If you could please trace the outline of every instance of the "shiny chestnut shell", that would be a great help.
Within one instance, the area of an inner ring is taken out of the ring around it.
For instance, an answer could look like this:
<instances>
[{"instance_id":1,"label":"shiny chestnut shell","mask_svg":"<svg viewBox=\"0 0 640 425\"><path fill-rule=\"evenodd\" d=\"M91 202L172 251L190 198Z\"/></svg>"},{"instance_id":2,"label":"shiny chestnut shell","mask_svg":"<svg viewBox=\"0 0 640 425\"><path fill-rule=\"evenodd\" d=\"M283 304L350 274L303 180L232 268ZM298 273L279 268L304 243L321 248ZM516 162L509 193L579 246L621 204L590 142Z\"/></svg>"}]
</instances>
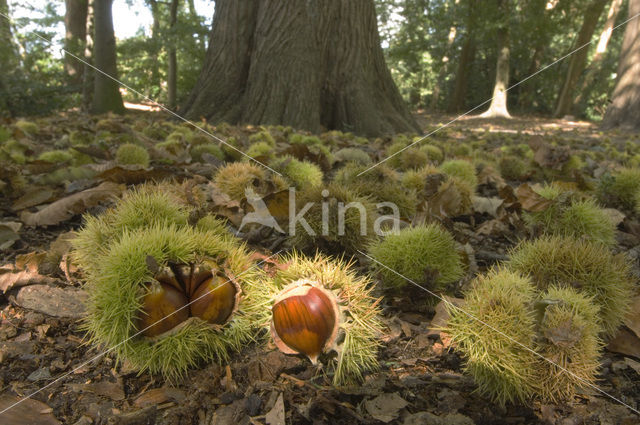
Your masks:
<instances>
[{"instance_id":1,"label":"shiny chestnut shell","mask_svg":"<svg viewBox=\"0 0 640 425\"><path fill-rule=\"evenodd\" d=\"M149 291L143 298L142 314L138 321L138 329L143 331L143 335L150 337L154 337L171 329L186 320L189 316L189 308L184 308L188 302L184 294L169 284L154 282L150 284Z\"/></svg>"},{"instance_id":2,"label":"shiny chestnut shell","mask_svg":"<svg viewBox=\"0 0 640 425\"><path fill-rule=\"evenodd\" d=\"M319 355L333 345L339 325L339 310L334 295L325 289L306 281L298 281L285 289L276 300L272 309L272 333L275 342L279 349L286 353L298 353L305 354L315 365Z\"/></svg>"},{"instance_id":3,"label":"shiny chestnut shell","mask_svg":"<svg viewBox=\"0 0 640 425\"><path fill-rule=\"evenodd\" d=\"M227 322L235 309L237 302L238 288L231 280L219 275L211 275L197 286L191 297L192 304L190 306L192 315L213 324L223 324Z\"/></svg>"}]
</instances>

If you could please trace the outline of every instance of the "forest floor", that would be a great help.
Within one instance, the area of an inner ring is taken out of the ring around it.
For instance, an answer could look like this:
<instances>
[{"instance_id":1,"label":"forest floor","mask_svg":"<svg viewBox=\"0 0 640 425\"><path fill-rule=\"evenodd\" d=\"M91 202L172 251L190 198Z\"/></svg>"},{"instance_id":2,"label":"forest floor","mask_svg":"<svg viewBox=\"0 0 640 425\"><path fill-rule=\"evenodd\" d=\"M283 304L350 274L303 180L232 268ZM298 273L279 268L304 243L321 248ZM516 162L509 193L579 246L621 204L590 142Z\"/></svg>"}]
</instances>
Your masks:
<instances>
[{"instance_id":1,"label":"forest floor","mask_svg":"<svg viewBox=\"0 0 640 425\"><path fill-rule=\"evenodd\" d=\"M138 374L126 363L116 364L112 355L86 343L80 321L84 315L82 275L67 262L70 232L82 227L81 213L99 214L110 203L108 195L120 194L124 186L169 177L206 188L220 162L208 155L200 163L187 159L189 150L165 152L153 147L161 138L143 130L150 126L168 132L179 123L169 122L162 114L136 112L123 117L94 118L72 113L34 120L38 129L25 129L6 122L12 137L23 145L24 163L5 162L0 171L3 193L0 205L0 410L27 396L36 394L0 415L2 424L278 424L349 424L353 423L448 424L635 424L640 420L631 410L592 389L584 389L570 402L558 404L528 403L499 406L476 392L473 380L463 373L464 362L432 322L436 309L426 306L423 295L385 299L380 371L368 375L362 385L337 389L305 359L280 353L271 346L249 345L226 365L210 364L189 372L183 380L171 383L151 374ZM583 186L618 164L632 159L640 150L639 136L616 132L603 134L594 124L528 117L505 120L462 119L430 137L452 158L455 145L470 144L474 158L500 155L502 146L526 145L549 151L538 165L559 174L567 152L582 157L582 168L564 176L570 185ZM496 171L481 173L477 198L498 199L502 205L512 201L514 214L501 215L476 199L473 213L444 220L460 244L468 247L468 274L453 290L456 296L474 275L505 259L510 248L529 235L514 200L500 198L503 192L496 190L500 175ZM640 340L634 331L640 329L640 312L636 311L603 353L597 387L632 406L640 408ZM619 224L615 251L629 254L636 277L640 275L640 220L637 213L611 209ZM88 141L77 148L92 161L77 168L91 168L92 174L64 173L59 169L71 169L69 163L54 164L35 159L43 151L71 148L73 131ZM150 149L153 164L148 168L117 166L112 161L117 144L134 137ZM248 136L259 128L214 127L214 134L237 137L241 148L246 148ZM454 117L419 115L419 122L426 132ZM382 159L390 139L381 139L365 147L374 160ZM265 253L286 243L273 236L251 246ZM534 171L506 182L510 187L543 181ZM335 147L352 146L349 140L337 140ZM279 151L286 151L286 143L276 137ZM214 198L209 200L213 210L222 213ZM101 184L101 194L86 192ZM358 267L364 273L367 266L361 257Z\"/></svg>"}]
</instances>

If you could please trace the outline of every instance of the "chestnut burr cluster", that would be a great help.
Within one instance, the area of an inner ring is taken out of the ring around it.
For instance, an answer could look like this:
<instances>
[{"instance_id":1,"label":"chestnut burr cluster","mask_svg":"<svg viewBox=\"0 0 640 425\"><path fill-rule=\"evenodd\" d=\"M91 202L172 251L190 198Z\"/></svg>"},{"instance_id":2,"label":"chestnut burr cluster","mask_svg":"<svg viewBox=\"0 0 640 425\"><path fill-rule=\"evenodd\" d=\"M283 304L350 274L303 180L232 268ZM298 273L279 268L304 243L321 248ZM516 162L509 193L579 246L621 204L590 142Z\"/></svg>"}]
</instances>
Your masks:
<instances>
[{"instance_id":1,"label":"chestnut burr cluster","mask_svg":"<svg viewBox=\"0 0 640 425\"><path fill-rule=\"evenodd\" d=\"M167 267L157 270L152 281L145 284L148 291L144 297L142 311L138 321L137 327L146 337L154 337L169 331L185 321L190 317L197 317L213 325L223 325L229 321L237 306L241 291L237 283L232 279L228 277L220 270L203 265L170 263Z\"/></svg>"}]
</instances>

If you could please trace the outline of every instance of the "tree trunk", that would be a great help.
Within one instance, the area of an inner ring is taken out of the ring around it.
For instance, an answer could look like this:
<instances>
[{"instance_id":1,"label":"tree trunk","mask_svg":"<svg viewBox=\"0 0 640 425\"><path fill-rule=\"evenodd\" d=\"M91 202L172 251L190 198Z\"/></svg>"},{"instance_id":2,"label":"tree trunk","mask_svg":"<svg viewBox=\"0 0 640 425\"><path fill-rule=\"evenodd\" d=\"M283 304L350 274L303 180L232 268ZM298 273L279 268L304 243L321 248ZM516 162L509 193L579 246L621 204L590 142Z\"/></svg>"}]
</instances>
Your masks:
<instances>
[{"instance_id":1,"label":"tree trunk","mask_svg":"<svg viewBox=\"0 0 640 425\"><path fill-rule=\"evenodd\" d=\"M317 132L327 129L337 129L370 136L420 130L404 104L385 63L377 30L373 0L326 0L310 2L287 0L276 2L261 0L243 2L228 0L218 0L216 6L212 31L204 67L193 91L182 109L188 117L195 119L205 117L213 122L265 124L281 124Z\"/></svg>"},{"instance_id":2,"label":"tree trunk","mask_svg":"<svg viewBox=\"0 0 640 425\"><path fill-rule=\"evenodd\" d=\"M479 116L485 118L494 118L498 117L511 118L507 108L507 90L509 82L510 53L509 28L508 24L510 12L509 0L497 0L498 4L500 26L497 30L496 34L498 50L496 66L496 76L492 99L488 110Z\"/></svg>"},{"instance_id":3,"label":"tree trunk","mask_svg":"<svg viewBox=\"0 0 640 425\"><path fill-rule=\"evenodd\" d=\"M617 127L640 131L640 17L635 15L640 14L640 0L629 0L629 17L636 16L633 20L629 21L626 25L621 51L616 82L611 104L608 108L603 119L602 127L606 129Z\"/></svg>"},{"instance_id":4,"label":"tree trunk","mask_svg":"<svg viewBox=\"0 0 640 425\"><path fill-rule=\"evenodd\" d=\"M7 111L9 115L13 115L10 102L9 97L6 93L9 88L9 84L6 80L7 76L15 71L19 64L19 59L14 40L9 19L0 15L0 62L2 65L2 70L0 73L0 115ZM7 0L0 0L0 12L6 16L10 16L8 7Z\"/></svg>"},{"instance_id":5,"label":"tree trunk","mask_svg":"<svg viewBox=\"0 0 640 425\"><path fill-rule=\"evenodd\" d=\"M169 29L170 33L168 55L168 105L170 110L175 110L176 106L177 88L177 62L176 39L175 29L177 20L177 12L179 4L179 0L172 0L170 10L170 27Z\"/></svg>"},{"instance_id":6,"label":"tree trunk","mask_svg":"<svg viewBox=\"0 0 640 425\"><path fill-rule=\"evenodd\" d=\"M161 49L161 34L160 22L161 20L159 6L157 0L148 0L151 9L152 19L152 30L150 40L149 56L151 64L151 84L146 90L147 96L152 96L151 88L160 88L161 84L160 69L160 63L158 59Z\"/></svg>"},{"instance_id":7,"label":"tree trunk","mask_svg":"<svg viewBox=\"0 0 640 425\"><path fill-rule=\"evenodd\" d=\"M116 51L116 46L112 16L112 4L113 0L94 0L94 23L95 27L94 36L94 64L96 68L117 80ZM94 89L92 111L94 113L102 113L109 112L124 113L124 108L122 98L119 89L119 83L101 73L96 71L94 75Z\"/></svg>"},{"instance_id":8,"label":"tree trunk","mask_svg":"<svg viewBox=\"0 0 640 425\"><path fill-rule=\"evenodd\" d=\"M450 113L458 111L464 108L469 75L476 51L475 33L476 15L475 7L476 5L476 0L470 0L468 6L467 25L465 37L457 67L454 88L447 110Z\"/></svg>"},{"instance_id":9,"label":"tree trunk","mask_svg":"<svg viewBox=\"0 0 640 425\"><path fill-rule=\"evenodd\" d=\"M86 39L88 0L65 0L65 40L64 44L65 48L64 65L65 72L71 85L80 88L83 80L84 65L76 58L70 55L71 54L79 58L83 58L84 47Z\"/></svg>"},{"instance_id":10,"label":"tree trunk","mask_svg":"<svg viewBox=\"0 0 640 425\"><path fill-rule=\"evenodd\" d=\"M89 111L93 102L94 80L94 75L95 71L89 66L93 64L93 51L94 41L93 37L94 31L94 0L88 0L88 4L86 26L86 40L84 44L84 62L85 60L83 75L83 108L85 111Z\"/></svg>"},{"instance_id":11,"label":"tree trunk","mask_svg":"<svg viewBox=\"0 0 640 425\"><path fill-rule=\"evenodd\" d=\"M568 69L562 86L560 90L554 113L554 116L560 118L572 112L573 104L573 95L575 86L586 65L589 49L585 47L579 50L570 56ZM588 6L584 14L582 26L573 45L572 50L577 48L589 42L593 35L600 16L601 15L608 0L594 0Z\"/></svg>"},{"instance_id":12,"label":"tree trunk","mask_svg":"<svg viewBox=\"0 0 640 425\"><path fill-rule=\"evenodd\" d=\"M605 25L600 34L599 41L596 50L580 88L577 93L573 103L576 107L580 107L581 113L584 109L581 105L584 99L587 99L587 95L590 91L600 65L605 55L608 44L617 18L623 2L623 0L613 0L609 9Z\"/></svg>"}]
</instances>

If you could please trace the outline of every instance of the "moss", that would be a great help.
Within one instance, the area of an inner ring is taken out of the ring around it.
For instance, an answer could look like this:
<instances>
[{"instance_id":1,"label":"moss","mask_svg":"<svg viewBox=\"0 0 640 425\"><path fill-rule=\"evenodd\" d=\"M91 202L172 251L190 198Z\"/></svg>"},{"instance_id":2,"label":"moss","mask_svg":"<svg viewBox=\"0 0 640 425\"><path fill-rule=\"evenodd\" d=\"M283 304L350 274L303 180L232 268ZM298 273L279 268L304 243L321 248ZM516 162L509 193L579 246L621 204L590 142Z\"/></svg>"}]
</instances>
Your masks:
<instances>
[{"instance_id":1,"label":"moss","mask_svg":"<svg viewBox=\"0 0 640 425\"><path fill-rule=\"evenodd\" d=\"M440 165L440 170L444 173L450 176L455 177L467 183L472 192L475 192L478 181L476 174L476 171L472 163L464 160L449 160Z\"/></svg>"},{"instance_id":2,"label":"moss","mask_svg":"<svg viewBox=\"0 0 640 425\"><path fill-rule=\"evenodd\" d=\"M312 187L298 194L296 200L296 212L299 213L308 203L312 204L303 217L307 222L311 232L306 229L301 221L296 222L295 231L289 235L291 245L303 251L313 251L317 250L331 254L344 253L351 256L375 239L373 225L377 217L376 208L369 198L360 195L356 192L339 184L332 184L325 188L320 186ZM323 222L323 202L326 206L326 218ZM345 218L341 221L340 212L341 208ZM352 203L358 207L345 208ZM342 222L344 226L338 226ZM326 223L326 228L322 223Z\"/></svg>"},{"instance_id":3,"label":"moss","mask_svg":"<svg viewBox=\"0 0 640 425\"><path fill-rule=\"evenodd\" d=\"M127 144L122 145L117 149L115 158L117 163L125 165L140 165L146 168L149 166L150 160L149 154L144 147L133 144Z\"/></svg>"},{"instance_id":4,"label":"moss","mask_svg":"<svg viewBox=\"0 0 640 425\"><path fill-rule=\"evenodd\" d=\"M407 278L420 285L434 292L439 292L448 284L461 278L464 273L461 258L455 247L455 242L452 235L437 224L430 224L407 228L388 235L382 240L370 246L369 253L378 263L372 264L373 269L381 278L382 285L389 289L399 289L411 284L407 280L392 271L397 271Z\"/></svg>"},{"instance_id":5,"label":"moss","mask_svg":"<svg viewBox=\"0 0 640 425\"><path fill-rule=\"evenodd\" d=\"M334 153L334 157L336 161L346 162L344 163L353 162L362 165L370 165L372 161L369 155L364 150L356 148L343 148Z\"/></svg>"},{"instance_id":6,"label":"moss","mask_svg":"<svg viewBox=\"0 0 640 425\"><path fill-rule=\"evenodd\" d=\"M565 237L552 236L554 237L542 237L536 240L522 242L512 251L508 267L521 273L529 275L540 291L545 291L550 287L572 287L593 298L600 309L600 316L605 334L610 336L614 334L622 322L629 309L629 303L632 296L632 284L628 262L624 255L614 255L602 244Z\"/></svg>"},{"instance_id":7,"label":"moss","mask_svg":"<svg viewBox=\"0 0 640 425\"><path fill-rule=\"evenodd\" d=\"M415 191L407 188L399 187L400 179L397 173L385 164L381 164L362 175L357 176L369 168L365 165L359 165L354 163L350 163L338 171L334 177L334 183L340 184L368 197L377 202L391 202L397 206L402 217L412 217L415 213L418 202L415 195Z\"/></svg>"},{"instance_id":8,"label":"moss","mask_svg":"<svg viewBox=\"0 0 640 425\"><path fill-rule=\"evenodd\" d=\"M322 170L315 164L305 161L301 161L289 156L285 156L271 164L274 169L282 173L296 188L301 189L308 187L318 186L322 184L323 176Z\"/></svg>"},{"instance_id":9,"label":"moss","mask_svg":"<svg viewBox=\"0 0 640 425\"><path fill-rule=\"evenodd\" d=\"M37 134L39 130L39 126L34 122L23 120L19 120L14 123L14 126L27 135L32 136L36 135Z\"/></svg>"},{"instance_id":10,"label":"moss","mask_svg":"<svg viewBox=\"0 0 640 425\"><path fill-rule=\"evenodd\" d=\"M535 298L534 286L529 279L504 269L493 269L486 275L477 277L472 283L471 289L465 294L464 306L460 308L447 304L450 315L446 330L451 337L453 346L464 355L466 360L465 369L473 378L480 392L502 405L508 402L526 401L536 393L539 379L537 357L524 347L534 347L535 323L535 314L530 307Z\"/></svg>"},{"instance_id":11,"label":"moss","mask_svg":"<svg viewBox=\"0 0 640 425\"><path fill-rule=\"evenodd\" d=\"M250 162L238 162L228 164L220 168L214 177L214 181L218 188L228 195L231 199L240 200L245 198L245 190L250 187L258 194L263 196L269 193L287 188L287 183L283 179L276 175L269 176L266 169L260 166Z\"/></svg>"},{"instance_id":12,"label":"moss","mask_svg":"<svg viewBox=\"0 0 640 425\"><path fill-rule=\"evenodd\" d=\"M204 162L203 155L206 153L221 161L224 160L224 153L221 148L217 145L212 143L207 143L205 144L200 144L192 147L190 151L193 161L200 162Z\"/></svg>"},{"instance_id":13,"label":"moss","mask_svg":"<svg viewBox=\"0 0 640 425\"><path fill-rule=\"evenodd\" d=\"M522 160L518 157L511 155L506 155L501 158L498 164L498 168L502 177L506 180L513 181L523 180L526 177L530 170L529 169L528 163Z\"/></svg>"},{"instance_id":14,"label":"moss","mask_svg":"<svg viewBox=\"0 0 640 425\"><path fill-rule=\"evenodd\" d=\"M538 387L537 392L543 401L558 402L572 399L578 390L588 384L595 385L603 341L598 336L601 331L599 319L599 309L592 299L568 287L564 288L550 287L539 299L536 305L539 316L535 351L547 359L553 360L553 364L538 357L537 362Z\"/></svg>"},{"instance_id":15,"label":"moss","mask_svg":"<svg viewBox=\"0 0 640 425\"><path fill-rule=\"evenodd\" d=\"M262 162L269 162L275 159L275 150L273 146L267 142L263 141L259 141L254 143L250 145L246 152L249 157L253 158ZM245 157L244 160L250 160Z\"/></svg>"},{"instance_id":16,"label":"moss","mask_svg":"<svg viewBox=\"0 0 640 425\"><path fill-rule=\"evenodd\" d=\"M538 193L544 198L554 201L543 211L524 213L524 220L533 228L545 234L583 238L602 243L611 247L615 242L615 226L606 212L602 209L591 198L583 199L573 192L562 191L559 186L551 184L539 189Z\"/></svg>"},{"instance_id":17,"label":"moss","mask_svg":"<svg viewBox=\"0 0 640 425\"><path fill-rule=\"evenodd\" d=\"M343 312L343 320L340 326L341 341L337 348L338 353L337 357L329 356L327 366L322 370L333 375L333 385L355 384L363 381L365 373L379 369L377 354L380 344L380 338L382 326L379 303L381 300L372 294L373 285L368 277L357 274L352 264L341 260L334 260L318 254L311 259L294 253L282 258L279 262L288 266L277 272L274 278L275 287L279 290L300 279L308 279L318 283L324 288L334 293Z\"/></svg>"},{"instance_id":18,"label":"moss","mask_svg":"<svg viewBox=\"0 0 640 425\"><path fill-rule=\"evenodd\" d=\"M69 151L61 150L55 150L51 151L42 152L38 157L38 161L39 160L52 163L60 163L71 162L73 159L73 155Z\"/></svg>"}]
</instances>

